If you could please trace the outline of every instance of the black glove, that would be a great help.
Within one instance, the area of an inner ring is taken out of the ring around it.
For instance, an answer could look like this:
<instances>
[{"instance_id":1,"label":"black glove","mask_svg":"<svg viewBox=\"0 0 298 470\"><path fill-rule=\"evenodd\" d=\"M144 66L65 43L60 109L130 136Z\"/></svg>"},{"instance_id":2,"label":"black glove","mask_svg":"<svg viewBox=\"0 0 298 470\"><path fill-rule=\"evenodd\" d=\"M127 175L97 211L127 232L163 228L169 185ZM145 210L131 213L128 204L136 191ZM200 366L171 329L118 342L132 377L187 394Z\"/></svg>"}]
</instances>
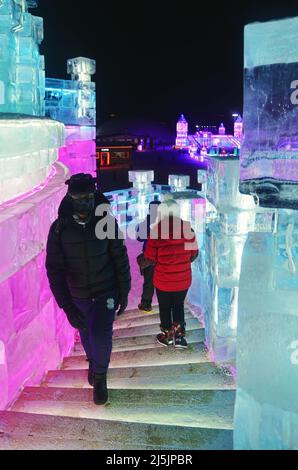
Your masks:
<instances>
[{"instance_id":1,"label":"black glove","mask_svg":"<svg viewBox=\"0 0 298 470\"><path fill-rule=\"evenodd\" d=\"M117 314L118 316L124 313L128 305L128 297L127 295L125 296L120 296L118 300L118 304L119 308L117 312Z\"/></svg>"},{"instance_id":2,"label":"black glove","mask_svg":"<svg viewBox=\"0 0 298 470\"><path fill-rule=\"evenodd\" d=\"M86 318L85 316L75 304L70 304L70 305L64 308L64 312L65 312L67 317L70 324L73 328L81 330L85 330L87 329Z\"/></svg>"}]
</instances>

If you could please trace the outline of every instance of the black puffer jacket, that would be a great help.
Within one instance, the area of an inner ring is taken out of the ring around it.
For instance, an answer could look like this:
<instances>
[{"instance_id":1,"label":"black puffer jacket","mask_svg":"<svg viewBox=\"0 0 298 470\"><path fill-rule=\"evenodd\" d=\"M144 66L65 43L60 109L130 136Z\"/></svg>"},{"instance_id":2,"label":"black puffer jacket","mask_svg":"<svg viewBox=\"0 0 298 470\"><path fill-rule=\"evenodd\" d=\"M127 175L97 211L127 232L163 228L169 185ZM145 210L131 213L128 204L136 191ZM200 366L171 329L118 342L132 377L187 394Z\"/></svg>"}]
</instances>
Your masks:
<instances>
[{"instance_id":1,"label":"black puffer jacket","mask_svg":"<svg viewBox=\"0 0 298 470\"><path fill-rule=\"evenodd\" d=\"M117 238L101 240L96 237L95 226L102 219L94 215L89 223L84 226L79 224L73 219L71 204L66 196L60 205L58 218L51 226L48 238L46 264L47 274L52 292L60 308L64 308L72 303L72 298L84 299L95 297L100 294L108 292L114 289L118 290L119 296L124 297L128 295L131 285L131 279L129 261L126 247L123 240L119 239L120 230L114 217L110 212L110 221L116 225ZM96 206L100 203L108 204L108 200L102 194L96 193Z\"/></svg>"}]
</instances>

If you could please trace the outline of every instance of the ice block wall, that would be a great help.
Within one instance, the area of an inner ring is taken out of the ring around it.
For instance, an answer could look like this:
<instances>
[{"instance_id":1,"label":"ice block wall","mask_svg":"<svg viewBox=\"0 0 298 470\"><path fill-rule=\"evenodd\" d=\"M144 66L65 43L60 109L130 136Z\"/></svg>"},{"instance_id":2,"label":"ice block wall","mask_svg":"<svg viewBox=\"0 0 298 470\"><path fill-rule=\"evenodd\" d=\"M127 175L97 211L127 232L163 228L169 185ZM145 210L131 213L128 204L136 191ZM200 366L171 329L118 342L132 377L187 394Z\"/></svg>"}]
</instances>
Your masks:
<instances>
[{"instance_id":1,"label":"ice block wall","mask_svg":"<svg viewBox=\"0 0 298 470\"><path fill-rule=\"evenodd\" d=\"M32 17L26 10L36 4L34 0L23 1L0 0L0 242L1 246L0 261L0 409L6 408L17 396L24 385L39 384L47 370L57 368L74 343L74 331L69 325L63 312L57 308L49 288L45 270L45 248L50 225L56 216L59 204L66 191L65 181L69 176L68 170L61 164L56 163L59 148L64 145L64 127L62 123L44 117L44 82L43 61L38 48L43 36L42 19Z\"/></svg>"},{"instance_id":2,"label":"ice block wall","mask_svg":"<svg viewBox=\"0 0 298 470\"><path fill-rule=\"evenodd\" d=\"M24 0L1 0L0 5L0 113L18 113L44 117L45 111L44 103L45 89L44 57L39 52L39 46L43 40L43 19L32 15L27 11L29 6L31 8L36 2L27 2Z\"/></svg>"},{"instance_id":3,"label":"ice block wall","mask_svg":"<svg viewBox=\"0 0 298 470\"><path fill-rule=\"evenodd\" d=\"M60 164L56 164L53 168L53 172L44 187L33 192L29 196L18 201L11 205L0 205L0 241L2 248L0 255L0 297L1 301L0 316L0 409L5 409L17 396L23 386L39 384L46 372L59 366L62 359L69 353L74 342L74 331L69 325L63 312L57 307L49 288L45 268L45 247L49 229L51 224L56 217L58 205L65 194L65 187L64 182L68 175L67 169Z\"/></svg>"},{"instance_id":4,"label":"ice block wall","mask_svg":"<svg viewBox=\"0 0 298 470\"><path fill-rule=\"evenodd\" d=\"M298 450L298 409L297 405L298 367L298 274L298 225L297 200L297 148L296 144L297 126L297 114L294 85L298 75L297 60L298 18L247 26L245 31L246 69L245 136L246 142L241 167L241 188L258 194L260 204L275 208L275 222L272 230L262 233L250 233L244 249L240 280L237 348L237 368L238 374L235 416L234 444L236 449L249 449ZM257 108L257 120L252 118Z\"/></svg>"},{"instance_id":5,"label":"ice block wall","mask_svg":"<svg viewBox=\"0 0 298 470\"><path fill-rule=\"evenodd\" d=\"M64 125L58 122L43 118L43 119L12 114L4 114L0 113L0 204L17 197L31 190L45 181L51 172L52 166L58 158L59 149L64 143Z\"/></svg>"},{"instance_id":6,"label":"ice block wall","mask_svg":"<svg viewBox=\"0 0 298 470\"><path fill-rule=\"evenodd\" d=\"M81 57L74 59L69 59L67 63L67 71L71 76L71 80L66 80L46 78L46 99L45 103L47 116L60 121L64 123L66 127L66 135L65 146L59 151L59 160L63 162L69 169L71 174L80 173L92 173L95 177L96 169L96 102L95 83L91 81L91 76L96 72L96 61L89 59Z\"/></svg>"},{"instance_id":7,"label":"ice block wall","mask_svg":"<svg viewBox=\"0 0 298 470\"><path fill-rule=\"evenodd\" d=\"M244 135L244 140L241 154L240 191L247 194L256 193L262 206L279 207L298 208L298 132L297 128L298 114L298 50L296 46L298 38L298 17L288 19L247 25L245 29Z\"/></svg>"}]
</instances>

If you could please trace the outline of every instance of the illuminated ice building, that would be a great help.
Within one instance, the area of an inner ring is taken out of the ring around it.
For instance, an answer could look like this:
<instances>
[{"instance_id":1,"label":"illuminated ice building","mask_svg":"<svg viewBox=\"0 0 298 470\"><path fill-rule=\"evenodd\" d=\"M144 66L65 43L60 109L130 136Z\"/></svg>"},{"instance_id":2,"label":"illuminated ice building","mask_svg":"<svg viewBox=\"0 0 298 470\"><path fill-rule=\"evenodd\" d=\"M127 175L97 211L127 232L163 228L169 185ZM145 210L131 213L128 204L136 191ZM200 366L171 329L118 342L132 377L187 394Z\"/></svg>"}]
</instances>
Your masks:
<instances>
[{"instance_id":1,"label":"illuminated ice building","mask_svg":"<svg viewBox=\"0 0 298 470\"><path fill-rule=\"evenodd\" d=\"M175 149L181 149L188 150L192 158L201 159L207 155L224 156L239 156L240 152L243 129L243 123L240 114L234 124L234 135L230 135L226 134L226 130L224 125L222 122L218 129L210 126L196 126L197 128L196 132L192 135L188 134L188 124L183 115L182 115L177 124L177 135Z\"/></svg>"}]
</instances>

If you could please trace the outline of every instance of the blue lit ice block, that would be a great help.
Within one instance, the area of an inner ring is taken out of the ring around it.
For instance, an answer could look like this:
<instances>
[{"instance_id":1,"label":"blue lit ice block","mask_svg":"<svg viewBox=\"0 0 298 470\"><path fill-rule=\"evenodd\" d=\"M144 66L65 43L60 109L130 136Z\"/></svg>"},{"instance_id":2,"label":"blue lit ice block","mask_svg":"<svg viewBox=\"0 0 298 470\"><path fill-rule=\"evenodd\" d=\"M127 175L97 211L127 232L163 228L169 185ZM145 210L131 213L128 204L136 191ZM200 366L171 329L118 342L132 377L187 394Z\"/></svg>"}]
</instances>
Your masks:
<instances>
[{"instance_id":1,"label":"blue lit ice block","mask_svg":"<svg viewBox=\"0 0 298 470\"><path fill-rule=\"evenodd\" d=\"M173 191L185 191L190 185L190 176L186 175L169 175L168 182L169 185Z\"/></svg>"},{"instance_id":2,"label":"blue lit ice block","mask_svg":"<svg viewBox=\"0 0 298 470\"><path fill-rule=\"evenodd\" d=\"M242 193L258 195L261 206L277 207L298 208L298 134L297 130L298 110L298 51L296 45L298 41L298 17L282 20L247 25L245 29L245 77L244 110L244 140L241 154L240 189Z\"/></svg>"},{"instance_id":3,"label":"blue lit ice block","mask_svg":"<svg viewBox=\"0 0 298 470\"><path fill-rule=\"evenodd\" d=\"M13 0L3 0L0 10L0 113L15 113L39 116L44 116L45 112L44 107L45 84L44 59L39 53L39 46L43 40L43 19L33 16L27 12L27 5L25 1L21 2L16 2ZM32 7L33 3L29 1L28 6Z\"/></svg>"},{"instance_id":4,"label":"blue lit ice block","mask_svg":"<svg viewBox=\"0 0 298 470\"><path fill-rule=\"evenodd\" d=\"M88 126L96 126L96 86L94 82L83 82L68 80L46 78L46 95L45 99L46 115L51 118L62 122L67 125Z\"/></svg>"},{"instance_id":5,"label":"blue lit ice block","mask_svg":"<svg viewBox=\"0 0 298 470\"><path fill-rule=\"evenodd\" d=\"M298 449L298 402L297 398L298 382L298 220L298 211L278 209L275 227L271 232L249 233L242 259L239 295L237 350L237 369L238 373L234 439L236 449Z\"/></svg>"}]
</instances>

